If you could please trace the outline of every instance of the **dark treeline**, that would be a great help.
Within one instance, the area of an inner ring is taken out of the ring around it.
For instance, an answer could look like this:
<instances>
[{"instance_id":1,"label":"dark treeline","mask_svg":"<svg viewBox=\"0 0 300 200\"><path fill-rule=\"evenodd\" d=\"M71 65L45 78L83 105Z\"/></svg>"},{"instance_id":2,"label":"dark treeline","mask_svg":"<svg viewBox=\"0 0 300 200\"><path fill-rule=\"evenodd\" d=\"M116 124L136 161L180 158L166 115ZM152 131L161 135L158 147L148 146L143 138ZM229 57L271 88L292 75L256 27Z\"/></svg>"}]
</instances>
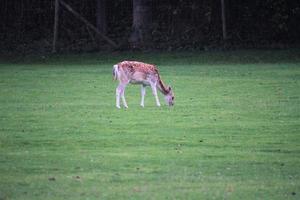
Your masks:
<instances>
[{"instance_id":1,"label":"dark treeline","mask_svg":"<svg viewBox=\"0 0 300 200\"><path fill-rule=\"evenodd\" d=\"M182 50L216 48L225 45L229 47L271 47L283 45L288 46L299 44L300 40L300 4L298 0L224 0L225 4L226 27L227 37L225 41L222 35L221 0L115 0L87 0L83 1L73 0L63 0L82 16L120 46L121 49L138 48L173 50ZM51 52L53 36L54 10L54 0L1 0L0 11L1 24L0 29L0 38L1 52ZM106 49L111 49L110 45L65 9L60 5L59 15L58 38L57 44L59 51L88 51ZM146 24L146 26L137 28L134 24ZM141 46L134 46L138 42ZM140 16L145 17L140 20Z\"/></svg>"}]
</instances>

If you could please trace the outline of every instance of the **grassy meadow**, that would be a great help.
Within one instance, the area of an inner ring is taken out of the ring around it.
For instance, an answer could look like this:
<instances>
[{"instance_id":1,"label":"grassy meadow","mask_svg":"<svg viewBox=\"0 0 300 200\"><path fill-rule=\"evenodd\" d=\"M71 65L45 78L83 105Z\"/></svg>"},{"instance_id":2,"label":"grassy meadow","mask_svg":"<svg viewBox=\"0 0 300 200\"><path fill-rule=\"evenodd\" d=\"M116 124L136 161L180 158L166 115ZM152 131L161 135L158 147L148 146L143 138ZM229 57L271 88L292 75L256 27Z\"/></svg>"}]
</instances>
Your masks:
<instances>
[{"instance_id":1,"label":"grassy meadow","mask_svg":"<svg viewBox=\"0 0 300 200\"><path fill-rule=\"evenodd\" d=\"M300 50L248 51L176 53L127 53L66 55L45 57L34 56L11 59L1 59L0 64L0 200L19 199L25 200L44 199L206 199L300 199ZM116 109L115 104L115 90L117 83L112 80L112 65L126 59L158 64L162 80L174 88L176 102L174 107L167 107L161 94L162 107L156 107L150 88L146 89L145 108L140 107L140 86L129 85L125 91L129 109Z\"/></svg>"}]
</instances>

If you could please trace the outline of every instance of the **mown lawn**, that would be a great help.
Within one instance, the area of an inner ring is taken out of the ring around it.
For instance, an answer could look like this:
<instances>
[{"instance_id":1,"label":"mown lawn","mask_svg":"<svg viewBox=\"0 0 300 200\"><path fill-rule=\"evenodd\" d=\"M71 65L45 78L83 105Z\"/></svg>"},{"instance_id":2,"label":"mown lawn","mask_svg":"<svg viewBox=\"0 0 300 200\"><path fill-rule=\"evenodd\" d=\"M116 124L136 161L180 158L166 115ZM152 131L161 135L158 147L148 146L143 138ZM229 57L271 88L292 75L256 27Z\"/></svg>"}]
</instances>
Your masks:
<instances>
[{"instance_id":1,"label":"mown lawn","mask_svg":"<svg viewBox=\"0 0 300 200\"><path fill-rule=\"evenodd\" d=\"M300 50L288 50L286 51L251 51L176 53L126 53L67 55L44 57L37 56L4 60L0 61L0 199L169 199L300 199ZM112 81L112 65L124 59L133 59L158 64L163 81L175 88L176 104L172 109L166 106L156 107L154 98L148 87L145 102L145 108L139 107L140 95L140 86L128 86L126 93L129 109L118 110L115 106L115 88L117 83Z\"/></svg>"}]
</instances>

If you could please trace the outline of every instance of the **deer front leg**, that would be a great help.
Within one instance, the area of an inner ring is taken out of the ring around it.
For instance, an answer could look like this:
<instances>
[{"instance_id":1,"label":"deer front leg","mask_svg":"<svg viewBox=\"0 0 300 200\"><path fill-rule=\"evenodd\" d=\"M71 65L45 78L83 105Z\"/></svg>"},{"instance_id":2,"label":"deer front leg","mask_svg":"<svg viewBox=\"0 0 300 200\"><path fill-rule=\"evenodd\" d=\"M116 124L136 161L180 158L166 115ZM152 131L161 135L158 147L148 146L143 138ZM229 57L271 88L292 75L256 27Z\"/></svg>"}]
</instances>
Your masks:
<instances>
[{"instance_id":1,"label":"deer front leg","mask_svg":"<svg viewBox=\"0 0 300 200\"><path fill-rule=\"evenodd\" d=\"M143 108L144 106L144 99L146 92L146 87L143 85L141 85L141 102L140 104Z\"/></svg>"},{"instance_id":2,"label":"deer front leg","mask_svg":"<svg viewBox=\"0 0 300 200\"><path fill-rule=\"evenodd\" d=\"M160 106L159 97L158 99L156 84L151 84L151 88L156 101L156 104L159 108Z\"/></svg>"}]
</instances>

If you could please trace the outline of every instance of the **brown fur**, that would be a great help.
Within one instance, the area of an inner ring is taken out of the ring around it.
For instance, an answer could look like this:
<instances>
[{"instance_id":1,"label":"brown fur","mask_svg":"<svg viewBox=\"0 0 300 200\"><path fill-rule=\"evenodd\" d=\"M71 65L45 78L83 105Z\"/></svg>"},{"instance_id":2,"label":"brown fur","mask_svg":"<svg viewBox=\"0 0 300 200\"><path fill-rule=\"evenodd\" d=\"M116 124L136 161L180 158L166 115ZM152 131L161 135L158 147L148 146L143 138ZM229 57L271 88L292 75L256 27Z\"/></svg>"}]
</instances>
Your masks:
<instances>
[{"instance_id":1,"label":"brown fur","mask_svg":"<svg viewBox=\"0 0 300 200\"><path fill-rule=\"evenodd\" d=\"M119 70L124 72L128 77L125 79L133 79L138 78L145 79L150 76L153 76L158 78L158 89L164 94L168 94L169 92L169 90L163 82L160 77L158 70L155 65L136 61L123 61L117 64L119 69ZM135 77L135 74L139 74L140 77ZM124 77L119 77L122 79L124 79Z\"/></svg>"},{"instance_id":2,"label":"brown fur","mask_svg":"<svg viewBox=\"0 0 300 200\"><path fill-rule=\"evenodd\" d=\"M174 105L174 94L170 87L166 86L161 79L158 70L155 65L134 61L123 61L113 66L113 73L114 79L119 81L119 85L116 89L116 106L120 109L120 97L122 98L123 104L127 109L127 102L126 102L124 93L126 87L129 83L134 84L138 84L142 85L141 90L142 98L141 102L141 106L144 107L144 103L145 89L146 86L151 86L152 91L156 101L157 106L161 106L159 100L157 93L157 89L163 94L168 105L170 106Z\"/></svg>"}]
</instances>

